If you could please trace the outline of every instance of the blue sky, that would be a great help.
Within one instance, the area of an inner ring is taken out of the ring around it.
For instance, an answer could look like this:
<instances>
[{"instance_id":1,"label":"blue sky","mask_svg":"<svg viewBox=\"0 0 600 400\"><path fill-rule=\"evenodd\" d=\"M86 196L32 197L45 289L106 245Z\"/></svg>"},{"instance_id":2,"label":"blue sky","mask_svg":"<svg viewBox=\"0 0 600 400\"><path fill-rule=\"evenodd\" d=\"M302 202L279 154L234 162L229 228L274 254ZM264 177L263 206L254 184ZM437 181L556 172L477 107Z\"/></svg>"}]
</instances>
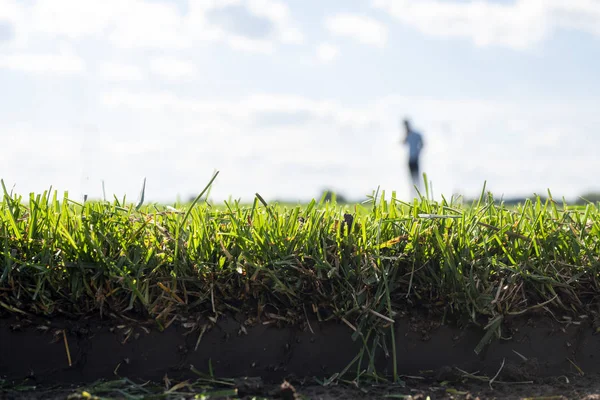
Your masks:
<instances>
[{"instance_id":1,"label":"blue sky","mask_svg":"<svg viewBox=\"0 0 600 400\"><path fill-rule=\"evenodd\" d=\"M221 171L211 195L216 200L232 197L250 200L256 191L268 199L311 199L327 186L353 198L362 198L378 187L410 197L406 149L400 146L400 119L410 117L427 142L421 161L438 195L459 192L469 196L477 195L486 180L490 191L506 197L552 192L570 198L598 188L592 174L600 167L597 105L600 99L600 27L600 0L517 0L513 1L405 0L177 0L88 0L0 0L0 129L5 145L0 155L0 177L18 193L40 192L51 186L75 196L101 197L103 180L108 193L135 199L145 176L149 200L167 202L188 197L203 188L215 169Z\"/></svg>"}]
</instances>

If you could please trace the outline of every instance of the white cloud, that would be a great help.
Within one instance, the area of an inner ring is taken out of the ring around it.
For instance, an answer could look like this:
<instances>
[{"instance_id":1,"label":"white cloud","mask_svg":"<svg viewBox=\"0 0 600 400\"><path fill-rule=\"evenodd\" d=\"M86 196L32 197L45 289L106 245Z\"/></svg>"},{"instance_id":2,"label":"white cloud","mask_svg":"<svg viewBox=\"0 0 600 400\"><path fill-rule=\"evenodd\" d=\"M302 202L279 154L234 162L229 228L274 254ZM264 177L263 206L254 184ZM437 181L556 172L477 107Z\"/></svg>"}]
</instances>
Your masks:
<instances>
[{"instance_id":1,"label":"white cloud","mask_svg":"<svg viewBox=\"0 0 600 400\"><path fill-rule=\"evenodd\" d=\"M35 34L43 34L60 38L67 38L74 39L86 36L105 33L111 22L127 14L127 9L131 10L139 7L140 2L135 0L118 6L118 0L109 0L94 4L87 1L73 0L37 0L30 5L22 4L23 9L28 15L27 27L23 27Z\"/></svg>"},{"instance_id":2,"label":"white cloud","mask_svg":"<svg viewBox=\"0 0 600 400\"><path fill-rule=\"evenodd\" d=\"M325 63L330 63L334 61L334 60L338 58L340 52L338 47L333 45L329 43L321 43L317 48L317 57L320 62Z\"/></svg>"},{"instance_id":3,"label":"white cloud","mask_svg":"<svg viewBox=\"0 0 600 400\"><path fill-rule=\"evenodd\" d=\"M256 94L235 100L206 100L183 97L169 92L154 92L142 93L119 89L104 93L101 97L101 102L106 106L112 108L123 108L144 111L156 111L200 114L225 116L229 119L235 119L246 122L253 119L256 114L263 113L295 113L304 112L315 118L330 119L337 124L346 125L364 126L374 122L368 114L344 107L335 101L316 100L301 96L268 94Z\"/></svg>"},{"instance_id":4,"label":"white cloud","mask_svg":"<svg viewBox=\"0 0 600 400\"><path fill-rule=\"evenodd\" d=\"M142 71L138 66L127 64L112 62L106 62L101 65L99 71L101 76L105 79L111 81L141 81L145 79L144 73Z\"/></svg>"},{"instance_id":5,"label":"white cloud","mask_svg":"<svg viewBox=\"0 0 600 400\"><path fill-rule=\"evenodd\" d=\"M525 49L544 39L558 28L564 28L581 30L600 36L600 2L591 0L519 0L506 4L494 3L490 1L479 1L467 2L432 0L413 1L409 0L372 0L373 6L385 11L401 23L415 28L428 35L440 37L457 37L470 39L478 46L498 45L518 49Z\"/></svg>"},{"instance_id":6,"label":"white cloud","mask_svg":"<svg viewBox=\"0 0 600 400\"><path fill-rule=\"evenodd\" d=\"M10 144L10 151L5 151L0 154L0 163L6 185L10 188L14 185L16 193L22 194L34 191L39 193L44 190L48 190L50 186L59 193L77 187L80 176L81 158L81 137L76 134L70 134L63 131L58 132L30 122L22 124L13 124L5 122L2 125L3 137L6 142ZM27 157L28 168L14 168L10 166L20 165L23 161Z\"/></svg>"},{"instance_id":7,"label":"white cloud","mask_svg":"<svg viewBox=\"0 0 600 400\"><path fill-rule=\"evenodd\" d=\"M22 5L24 14L27 16L19 28L25 31L32 37L44 36L77 40L89 37L107 37L115 46L124 48L139 47L178 48L189 46L189 42L182 27L182 16L174 5L170 4L137 0L122 1L118 0L104 0L100 2L80 0L38 0L29 6Z\"/></svg>"},{"instance_id":8,"label":"white cloud","mask_svg":"<svg viewBox=\"0 0 600 400\"><path fill-rule=\"evenodd\" d=\"M341 13L327 18L325 24L328 30L334 35L350 37L362 43L381 47L385 46L387 39L387 27L381 22L375 19L357 14Z\"/></svg>"},{"instance_id":9,"label":"white cloud","mask_svg":"<svg viewBox=\"0 0 600 400\"><path fill-rule=\"evenodd\" d=\"M154 48L177 49L190 48L193 44L194 38L189 35L183 22L183 17L174 4L139 1L132 2L122 2L118 4L133 4L128 8L124 9L122 14L118 15L113 24L114 28L110 30L109 38L116 46L126 48L136 48L143 47Z\"/></svg>"},{"instance_id":10,"label":"white cloud","mask_svg":"<svg viewBox=\"0 0 600 400\"><path fill-rule=\"evenodd\" d=\"M254 15L266 18L272 22L275 26L282 43L299 44L303 43L304 37L301 31L296 27L295 27L290 14L289 9L285 3L277 0L247 0L247 7Z\"/></svg>"},{"instance_id":11,"label":"white cloud","mask_svg":"<svg viewBox=\"0 0 600 400\"><path fill-rule=\"evenodd\" d=\"M175 58L164 58L155 58L150 61L150 68L152 72L165 78L171 80L180 80L191 79L195 77L197 73L196 67L193 63Z\"/></svg>"},{"instance_id":12,"label":"white cloud","mask_svg":"<svg viewBox=\"0 0 600 400\"><path fill-rule=\"evenodd\" d=\"M80 74L84 72L86 68L84 60L73 54L61 52L57 54L45 53L19 53L0 55L0 68L22 71L30 73L54 75L67 75Z\"/></svg>"},{"instance_id":13,"label":"white cloud","mask_svg":"<svg viewBox=\"0 0 600 400\"><path fill-rule=\"evenodd\" d=\"M39 0L31 2L16 2L12 0L2 0L7 2L6 6L0 7L0 17L4 17L15 27L16 33L13 42L19 41L23 46L28 43L50 39L81 40L88 38L108 39L113 46L126 49L135 48L151 48L186 49L207 42L223 42L234 48L249 51L265 52L265 48L273 48L275 44L298 44L303 42L304 38L302 33L295 24L286 4L278 0L245 0L199 1L189 0L187 11L181 10L173 3L144 0L105 0L101 1L79 0ZM274 31L266 37L260 39L261 43L253 43L250 38L246 38L222 28L211 21L206 15L212 10L221 9L233 5L244 7L253 15L267 20L274 27Z\"/></svg>"},{"instance_id":14,"label":"white cloud","mask_svg":"<svg viewBox=\"0 0 600 400\"><path fill-rule=\"evenodd\" d=\"M17 38L21 44L49 39L70 40L79 40L90 37L99 38L108 38L115 45L123 47L180 47L185 42L181 22L182 16L174 5L140 0L130 0L125 2L118 0L104 0L100 2L85 0L38 0L31 2L8 2L5 10L0 11L15 28Z\"/></svg>"},{"instance_id":15,"label":"white cloud","mask_svg":"<svg viewBox=\"0 0 600 400\"><path fill-rule=\"evenodd\" d=\"M191 35L199 40L227 43L231 48L242 51L268 54L273 52L276 44L300 44L304 42L304 36L292 19L288 6L279 0L224 0L220 1L207 1L190 3L190 12L185 18ZM211 11L226 9L233 6L245 8L250 15L266 20L274 30L263 37L252 37L244 36L237 32L233 32L210 20L209 15Z\"/></svg>"},{"instance_id":16,"label":"white cloud","mask_svg":"<svg viewBox=\"0 0 600 400\"><path fill-rule=\"evenodd\" d=\"M226 40L230 47L237 50L254 53L263 53L265 54L272 53L274 49L274 46L272 42L264 40L259 40L248 38L243 36L235 35L228 35Z\"/></svg>"},{"instance_id":17,"label":"white cloud","mask_svg":"<svg viewBox=\"0 0 600 400\"><path fill-rule=\"evenodd\" d=\"M4 0L0 6L0 21L18 21L21 17L21 9L16 1L12 0Z\"/></svg>"}]
</instances>

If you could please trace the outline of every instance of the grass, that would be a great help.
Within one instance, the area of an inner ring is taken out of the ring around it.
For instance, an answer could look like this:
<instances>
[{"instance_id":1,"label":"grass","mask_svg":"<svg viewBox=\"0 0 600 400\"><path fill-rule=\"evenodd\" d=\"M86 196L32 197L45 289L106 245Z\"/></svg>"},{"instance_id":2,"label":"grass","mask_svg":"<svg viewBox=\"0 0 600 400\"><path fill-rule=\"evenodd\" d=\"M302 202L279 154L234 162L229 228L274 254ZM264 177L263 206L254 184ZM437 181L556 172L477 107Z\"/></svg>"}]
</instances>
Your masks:
<instances>
[{"instance_id":1,"label":"grass","mask_svg":"<svg viewBox=\"0 0 600 400\"><path fill-rule=\"evenodd\" d=\"M283 323L302 323L310 315L322 320L340 320L355 330L355 338L369 344L355 361L372 356L375 346L387 346L383 332L393 328L393 321L399 311L422 310L459 321L481 323L488 329L476 351L499 334L504 318L541 310L558 315L592 314L599 295L600 216L596 205L570 206L551 197L544 201L538 197L513 208L495 203L492 195L483 190L479 200L465 206L457 199L434 201L422 196L410 203L375 192L366 203L350 206L315 200L306 205L285 207L266 203L258 194L253 204L243 205L233 200L217 207L203 200L216 175L192 204L172 206L132 204L120 200L80 203L51 191L22 197L8 192L2 183L4 194L0 209L0 314L83 316L92 314L117 317L124 315L153 319L161 329L185 312L201 312L213 319L224 313L238 312Z\"/></svg>"},{"instance_id":2,"label":"grass","mask_svg":"<svg viewBox=\"0 0 600 400\"><path fill-rule=\"evenodd\" d=\"M188 380L176 383L166 377L161 384L150 382L138 383L126 378L104 381L98 381L83 387L43 387L16 385L11 384L4 388L0 379L0 395L5 395L13 398L19 398L19 395L35 393L36 397L45 398L75 400L107 400L112 399L143 400L147 399L162 400L196 399L200 400L221 399L237 399L241 398L234 380L223 382L204 379ZM250 398L258 400L263 398L257 396Z\"/></svg>"}]
</instances>

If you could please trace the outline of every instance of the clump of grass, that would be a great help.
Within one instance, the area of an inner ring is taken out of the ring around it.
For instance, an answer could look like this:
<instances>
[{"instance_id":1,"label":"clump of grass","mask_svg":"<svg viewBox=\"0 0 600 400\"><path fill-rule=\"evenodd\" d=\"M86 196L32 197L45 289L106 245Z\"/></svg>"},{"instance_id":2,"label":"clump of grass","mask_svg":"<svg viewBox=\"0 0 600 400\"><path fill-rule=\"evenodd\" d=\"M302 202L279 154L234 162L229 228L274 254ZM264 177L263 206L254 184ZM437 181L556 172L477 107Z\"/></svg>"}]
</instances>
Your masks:
<instances>
[{"instance_id":1,"label":"clump of grass","mask_svg":"<svg viewBox=\"0 0 600 400\"><path fill-rule=\"evenodd\" d=\"M116 399L139 400L151 399L160 400L178 400L183 398L208 400L213 399L241 399L234 380L219 380L201 379L181 381L172 381L165 375L163 382L159 383L149 381L140 383L126 378L122 378L106 381L98 381L84 387L62 387L58 386L48 387L41 387L29 385L8 385L4 388L0 379L0 396L7 396L7 398L21 398L25 394L37 398L62 398L68 400L103 400Z\"/></svg>"},{"instance_id":2,"label":"clump of grass","mask_svg":"<svg viewBox=\"0 0 600 400\"><path fill-rule=\"evenodd\" d=\"M542 202L539 196L516 207L505 207L484 190L477 201L464 207L457 199L434 201L421 196L410 204L375 192L367 203L341 207L323 200L287 207L266 203L258 194L253 204L244 205L235 200L218 207L202 200L212 181L190 206L131 205L119 200L79 203L50 191L24 199L5 190L0 209L0 312L43 315L136 315L156 320L161 327L186 312L201 312L210 317L229 312L240 312L281 323L298 323L313 315L320 320L338 320L348 324L365 343L382 343L377 329L391 327L398 311L419 309L477 322L486 317L490 335L483 344L497 333L503 318L542 309L550 312L577 313L593 312L589 306L598 301L600 218L596 204L576 208L551 199Z\"/></svg>"}]
</instances>

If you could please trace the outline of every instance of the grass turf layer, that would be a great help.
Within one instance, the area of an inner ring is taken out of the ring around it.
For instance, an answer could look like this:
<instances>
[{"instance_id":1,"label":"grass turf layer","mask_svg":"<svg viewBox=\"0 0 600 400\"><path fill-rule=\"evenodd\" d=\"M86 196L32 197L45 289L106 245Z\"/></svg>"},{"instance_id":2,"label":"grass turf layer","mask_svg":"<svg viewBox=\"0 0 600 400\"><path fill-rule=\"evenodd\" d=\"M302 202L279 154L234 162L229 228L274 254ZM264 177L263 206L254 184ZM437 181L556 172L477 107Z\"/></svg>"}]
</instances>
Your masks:
<instances>
[{"instance_id":1,"label":"grass turf layer","mask_svg":"<svg viewBox=\"0 0 600 400\"><path fill-rule=\"evenodd\" d=\"M161 328L170 324L178 314L199 312L215 319L221 313L236 312L289 323L302 322L310 313L322 320L339 319L358 332L389 327L398 312L417 308L476 322L486 316L489 334L498 333L503 318L539 309L566 314L596 313L598 296L600 221L597 206L571 207L550 198L543 202L538 198L510 208L494 202L491 194L484 192L476 203L464 206L457 200L428 201L425 196L408 203L375 192L368 203L344 208L324 201L289 207L268 204L258 195L251 206L229 201L217 208L201 200L211 183L190 206L128 205L124 201L79 203L50 191L24 198L5 192L0 208L0 313L74 317L92 314L120 316L127 313L154 319Z\"/></svg>"}]
</instances>

